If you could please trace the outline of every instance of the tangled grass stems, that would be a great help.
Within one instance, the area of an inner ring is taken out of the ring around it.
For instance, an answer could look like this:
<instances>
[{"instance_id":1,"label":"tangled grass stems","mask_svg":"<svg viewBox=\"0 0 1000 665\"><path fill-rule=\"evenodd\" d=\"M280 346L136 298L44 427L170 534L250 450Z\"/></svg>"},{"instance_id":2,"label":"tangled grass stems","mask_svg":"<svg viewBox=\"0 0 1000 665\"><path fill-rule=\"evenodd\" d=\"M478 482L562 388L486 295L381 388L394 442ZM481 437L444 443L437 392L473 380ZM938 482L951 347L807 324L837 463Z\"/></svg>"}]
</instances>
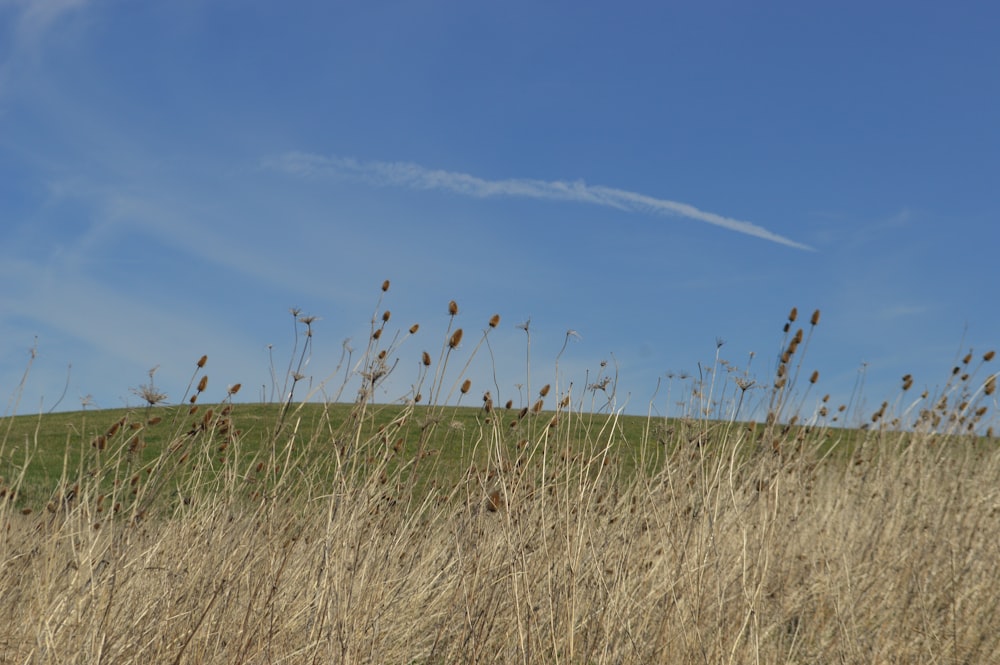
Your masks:
<instances>
[{"instance_id":1,"label":"tangled grass stems","mask_svg":"<svg viewBox=\"0 0 1000 665\"><path fill-rule=\"evenodd\" d=\"M944 391L923 397L920 408L888 402L875 426L854 432L785 419L753 427L736 419L745 390L726 392L721 383L695 383L685 417L630 420L613 401L588 409L557 386L528 393L524 404L486 408L461 410L445 403L379 405L360 392L351 408L331 404L280 406L257 446L243 427L232 387L221 402L133 410L83 436L63 434L57 488L24 515L26 470L44 446L18 448L16 461L4 436L0 511L0 662L476 662L523 663L776 662L996 662L1000 656L993 574L1000 566L997 479L1000 453L967 429L984 428L996 382L969 359ZM405 351L387 329L331 393L365 380L363 373ZM592 403L615 392L616 379L590 391ZM558 399L555 410L531 410L534 396ZM901 414L917 417L920 427L894 427ZM589 387L615 375L604 365ZM419 361L416 391L429 374ZM87 413L95 428L107 415ZM390 317L375 316L376 330Z\"/></svg>"}]
</instances>

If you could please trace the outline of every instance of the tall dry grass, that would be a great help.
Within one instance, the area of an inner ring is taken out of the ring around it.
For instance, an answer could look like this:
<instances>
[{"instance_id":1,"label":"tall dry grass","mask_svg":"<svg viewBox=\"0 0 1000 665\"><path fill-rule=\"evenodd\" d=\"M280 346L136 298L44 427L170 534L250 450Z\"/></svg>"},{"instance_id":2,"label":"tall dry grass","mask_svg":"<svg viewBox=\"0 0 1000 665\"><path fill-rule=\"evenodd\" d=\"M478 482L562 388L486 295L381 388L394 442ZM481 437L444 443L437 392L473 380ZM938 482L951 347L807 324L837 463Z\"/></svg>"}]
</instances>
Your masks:
<instances>
[{"instance_id":1,"label":"tall dry grass","mask_svg":"<svg viewBox=\"0 0 1000 665\"><path fill-rule=\"evenodd\" d=\"M459 361L458 305L451 303L440 355L432 363L424 353L412 393L390 424L369 428L373 392L412 332L387 338L388 313L374 315L372 338L358 365L361 383L353 417L341 426L300 433L293 395L297 370L285 386L288 399L265 450L245 451L229 420L230 403L196 412L202 381L168 446L151 461L142 462L135 443L154 411L110 429L101 440L80 442L86 453L77 468L67 467L49 504L24 515L12 500L0 504L0 663L977 663L1000 662L1000 602L995 587L1000 566L1000 452L969 434L967 424L994 388L970 374L897 416L915 419L914 427L893 428L886 406L864 433L827 428L819 417L786 413L797 402L795 354L809 339L790 334L767 400L770 416L757 426L701 417L709 387L699 383L690 418L666 422L652 417L640 441L624 440L616 411L596 416L576 396L548 385L534 393L544 406L495 406L485 393L477 431L449 438L443 400L420 404L421 395L463 396L466 377L446 372ZM441 473L441 445L465 445L476 463L460 474ZM398 445L411 423L419 423L415 440ZM732 399L745 397L744 377Z\"/></svg>"}]
</instances>

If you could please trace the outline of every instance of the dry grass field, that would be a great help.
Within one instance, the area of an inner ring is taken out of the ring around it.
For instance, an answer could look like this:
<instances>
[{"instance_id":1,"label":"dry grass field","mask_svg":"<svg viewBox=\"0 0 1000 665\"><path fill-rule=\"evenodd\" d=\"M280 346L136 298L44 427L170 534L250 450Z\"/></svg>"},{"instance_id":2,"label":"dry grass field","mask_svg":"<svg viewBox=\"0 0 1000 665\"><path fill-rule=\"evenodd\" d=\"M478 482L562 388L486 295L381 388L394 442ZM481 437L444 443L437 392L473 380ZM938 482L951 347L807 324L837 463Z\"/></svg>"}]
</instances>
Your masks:
<instances>
[{"instance_id":1,"label":"dry grass field","mask_svg":"<svg viewBox=\"0 0 1000 665\"><path fill-rule=\"evenodd\" d=\"M361 365L364 388L352 405L308 405L290 401L266 409L238 404L199 405L199 372L183 405L157 409L154 390L147 410L72 415L88 422L49 444L47 418L3 420L0 521L0 663L709 663L996 663L1000 656L1000 455L987 425L995 390L991 353L966 358L940 394L923 396L916 408L899 414L885 404L861 431L831 427L831 414L787 413L810 377L796 375L815 317L805 335L786 325L785 352L768 384L767 417L756 425L697 413L677 419L623 417L613 410L596 415L572 395L543 386L527 407L499 405L483 394L482 408L447 407L451 384L463 395L463 378L443 380L447 364L460 365L454 307L438 358L427 357L413 395L390 407L368 401L385 367L400 350L397 343L379 345L389 314L373 317L373 335Z\"/></svg>"}]
</instances>

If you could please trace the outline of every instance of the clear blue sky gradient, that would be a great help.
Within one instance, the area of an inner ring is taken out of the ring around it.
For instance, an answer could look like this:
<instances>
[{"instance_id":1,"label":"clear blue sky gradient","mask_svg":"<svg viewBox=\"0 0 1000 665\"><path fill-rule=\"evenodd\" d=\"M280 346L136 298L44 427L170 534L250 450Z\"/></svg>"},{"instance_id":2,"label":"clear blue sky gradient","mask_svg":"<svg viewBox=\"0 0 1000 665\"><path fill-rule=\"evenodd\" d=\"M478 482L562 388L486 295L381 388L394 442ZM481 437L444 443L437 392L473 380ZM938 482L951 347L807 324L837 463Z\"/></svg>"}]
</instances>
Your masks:
<instances>
[{"instance_id":1,"label":"clear blue sky gradient","mask_svg":"<svg viewBox=\"0 0 1000 665\"><path fill-rule=\"evenodd\" d=\"M941 387L958 356L1000 346L1000 314L996 294L1000 160L1000 8L994 3L862 3L316 2L61 0L0 0L0 396L13 400L33 347L38 349L16 410L21 413L78 408L86 395L99 408L139 404L134 391L157 365L156 385L177 401L202 353L208 355L209 399L241 381L245 401L273 396L269 356L283 374L294 345L291 306L318 317L307 376L314 387L335 369L345 337L362 350L383 279L393 281L383 306L393 311L392 328L421 323L379 399L401 398L415 379L421 350L439 353L448 323L447 302L457 300L468 354L494 311L504 318L490 338L496 366L483 351L469 367L477 397L486 389L523 402L527 336L517 325L531 318L531 384L554 381L581 400L602 359L618 370L617 406L633 412L673 413L693 375L720 356L741 368L769 384L788 311L797 305L803 325L814 308L823 310L801 371L820 370L820 384L803 398L808 412L824 392L846 402L864 367L865 397L872 406L899 395L900 376L911 372L917 389ZM578 332L558 361L557 356L570 329Z\"/></svg>"}]
</instances>

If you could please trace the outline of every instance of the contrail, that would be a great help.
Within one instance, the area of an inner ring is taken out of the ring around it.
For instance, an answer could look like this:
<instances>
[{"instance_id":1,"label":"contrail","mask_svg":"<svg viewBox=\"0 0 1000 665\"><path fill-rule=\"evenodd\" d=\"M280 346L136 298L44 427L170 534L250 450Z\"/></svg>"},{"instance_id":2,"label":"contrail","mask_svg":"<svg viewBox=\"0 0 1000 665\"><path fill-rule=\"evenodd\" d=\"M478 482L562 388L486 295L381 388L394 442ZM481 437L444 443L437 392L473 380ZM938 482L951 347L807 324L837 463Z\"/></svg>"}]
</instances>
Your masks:
<instances>
[{"instance_id":1,"label":"contrail","mask_svg":"<svg viewBox=\"0 0 1000 665\"><path fill-rule=\"evenodd\" d=\"M755 224L705 211L688 204L603 186L588 185L582 181L548 181L529 179L487 180L465 173L431 169L414 163L369 161L365 162L350 158L290 152L265 163L266 167L305 177L321 176L359 179L380 186L392 186L428 190L443 190L477 198L500 197L514 197L587 203L625 211L651 213L666 216L678 216L699 221L801 250L814 251L813 248L775 233Z\"/></svg>"}]
</instances>

